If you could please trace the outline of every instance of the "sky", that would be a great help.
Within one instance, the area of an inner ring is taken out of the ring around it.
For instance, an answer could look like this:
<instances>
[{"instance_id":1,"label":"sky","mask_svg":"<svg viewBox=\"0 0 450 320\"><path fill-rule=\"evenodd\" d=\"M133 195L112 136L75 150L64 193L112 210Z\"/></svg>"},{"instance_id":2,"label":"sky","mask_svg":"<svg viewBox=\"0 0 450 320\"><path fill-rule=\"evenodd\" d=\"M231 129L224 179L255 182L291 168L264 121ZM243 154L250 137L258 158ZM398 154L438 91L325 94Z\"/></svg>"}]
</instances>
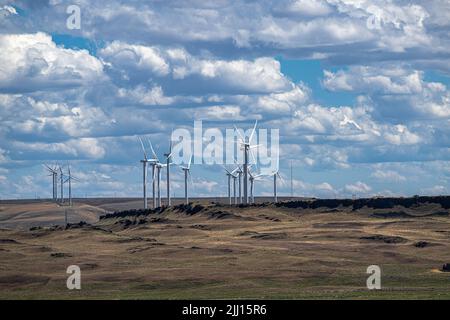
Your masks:
<instances>
[{"instance_id":1,"label":"sky","mask_svg":"<svg viewBox=\"0 0 450 320\"><path fill-rule=\"evenodd\" d=\"M449 194L450 187L450 2L446 0L393 1L389 0L363 0L199 1L120 1L54 0L14 1L0 0L0 199L50 197L52 179L42 164L69 166L79 181L73 183L73 196L140 196L142 191L141 149L137 136L150 138L160 157L167 151L169 135L174 128L192 128L195 120L202 120L204 128L251 128L257 119L259 128L280 129L280 195L290 195L290 163L293 168L294 195L326 198L347 197L434 195ZM193 196L226 195L226 172L219 165L195 165L191 167ZM171 185L174 196L183 196L183 171L174 166ZM255 183L255 195L271 195L271 179L265 178ZM74 4L80 9L80 28L72 28L73 11L67 9Z\"/></svg>"}]
</instances>

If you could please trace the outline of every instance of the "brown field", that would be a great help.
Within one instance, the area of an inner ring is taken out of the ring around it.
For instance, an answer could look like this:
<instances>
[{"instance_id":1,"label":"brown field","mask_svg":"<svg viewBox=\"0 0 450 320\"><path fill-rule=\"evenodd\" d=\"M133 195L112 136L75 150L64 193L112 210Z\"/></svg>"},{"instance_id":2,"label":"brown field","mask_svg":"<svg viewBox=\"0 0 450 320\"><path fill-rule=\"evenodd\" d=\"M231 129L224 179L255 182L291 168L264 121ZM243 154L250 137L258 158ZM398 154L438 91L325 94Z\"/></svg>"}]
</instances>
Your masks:
<instances>
[{"instance_id":1,"label":"brown field","mask_svg":"<svg viewBox=\"0 0 450 320\"><path fill-rule=\"evenodd\" d=\"M77 199L73 208L62 207L47 201L0 201L0 299L208 299L214 298L299 299L450 299L450 273L441 271L442 265L450 262L450 225L449 210L436 203L423 203L411 207L395 206L379 210L365 206L356 210L346 206L309 208L279 206L264 204L242 208L209 203L207 199L200 200L201 205L188 207L178 206L156 212L150 211L140 215L124 214L98 220L104 213L140 207L140 201L133 199ZM66 267L74 264L80 266L82 273L82 290L68 290L66 286ZM382 268L382 290L370 290L366 289L367 267L374 264ZM62 227L66 208L70 222L87 221L86 225L71 225L66 228Z\"/></svg>"}]
</instances>

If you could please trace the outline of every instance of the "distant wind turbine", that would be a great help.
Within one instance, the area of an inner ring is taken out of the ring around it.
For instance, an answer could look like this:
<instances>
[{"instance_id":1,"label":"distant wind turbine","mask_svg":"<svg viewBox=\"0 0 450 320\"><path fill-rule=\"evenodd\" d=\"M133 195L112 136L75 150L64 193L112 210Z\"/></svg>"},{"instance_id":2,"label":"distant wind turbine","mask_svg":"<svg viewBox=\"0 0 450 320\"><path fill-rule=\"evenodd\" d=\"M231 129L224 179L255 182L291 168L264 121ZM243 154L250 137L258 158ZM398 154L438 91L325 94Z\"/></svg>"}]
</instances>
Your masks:
<instances>
[{"instance_id":1,"label":"distant wind turbine","mask_svg":"<svg viewBox=\"0 0 450 320\"><path fill-rule=\"evenodd\" d=\"M63 204L64 202L64 177L63 173L62 168L63 167L59 166L60 176L60 203Z\"/></svg>"},{"instance_id":2,"label":"distant wind turbine","mask_svg":"<svg viewBox=\"0 0 450 320\"><path fill-rule=\"evenodd\" d=\"M237 168L233 171L233 173L237 173L238 185L238 196L239 202L241 205L243 201L242 194L242 177L243 171L240 165L236 163L237 164Z\"/></svg>"},{"instance_id":3,"label":"distant wind turbine","mask_svg":"<svg viewBox=\"0 0 450 320\"><path fill-rule=\"evenodd\" d=\"M240 143L243 148L244 154L244 162L243 167L244 183L243 182L244 189L244 204L248 204L248 179L249 157L249 153L252 148L255 148L259 146L257 145L251 145L251 142L254 134L256 130L257 123L257 119L249 137L244 137L240 134L239 130L235 127L236 132L237 132L240 137Z\"/></svg>"},{"instance_id":4,"label":"distant wind turbine","mask_svg":"<svg viewBox=\"0 0 450 320\"><path fill-rule=\"evenodd\" d=\"M187 166L181 166L181 168L184 172L185 194L185 203L186 205L189 204L188 189L188 177L191 178L190 171L190 167L192 159L192 155L191 155ZM191 181L192 183L192 180Z\"/></svg>"},{"instance_id":5,"label":"distant wind turbine","mask_svg":"<svg viewBox=\"0 0 450 320\"><path fill-rule=\"evenodd\" d=\"M232 176L233 180L233 190L234 204L236 205L238 204L236 192L236 182L237 176L234 175Z\"/></svg>"},{"instance_id":6,"label":"distant wind turbine","mask_svg":"<svg viewBox=\"0 0 450 320\"><path fill-rule=\"evenodd\" d=\"M72 184L71 186L72 180L78 181L78 179L71 174L70 165L69 163L68 166L68 178L64 181L69 183L68 184L69 202L69 206L72 206Z\"/></svg>"},{"instance_id":7,"label":"distant wind turbine","mask_svg":"<svg viewBox=\"0 0 450 320\"><path fill-rule=\"evenodd\" d=\"M52 176L52 185L53 201L57 201L57 175L58 177L57 167L55 167L53 168L48 165L45 164L46 169L50 172L49 176Z\"/></svg>"},{"instance_id":8,"label":"distant wind turbine","mask_svg":"<svg viewBox=\"0 0 450 320\"><path fill-rule=\"evenodd\" d=\"M250 203L253 204L254 202L254 182L255 180L259 180L260 177L264 175L261 174L253 175L249 169L249 173L248 171L250 178L249 176L250 186Z\"/></svg>"},{"instance_id":9,"label":"distant wind turbine","mask_svg":"<svg viewBox=\"0 0 450 320\"><path fill-rule=\"evenodd\" d=\"M149 138L147 138L147 141L150 147L152 154L153 158L151 162L150 163L152 167L152 186L153 206L154 210L157 206L156 202L156 198L155 189L156 185L155 176L159 177L158 178L158 198L159 202L158 206L160 207L161 206L160 191L160 171L161 167L160 166L161 164L158 158L151 142Z\"/></svg>"},{"instance_id":10,"label":"distant wind turbine","mask_svg":"<svg viewBox=\"0 0 450 320\"><path fill-rule=\"evenodd\" d=\"M139 136L139 139L144 156L144 160L140 160L143 165L143 195L144 205L144 209L148 209L147 196L147 164L150 162L154 162L155 159L148 159L146 150L145 149L144 145L141 138Z\"/></svg>"},{"instance_id":11,"label":"distant wind turbine","mask_svg":"<svg viewBox=\"0 0 450 320\"><path fill-rule=\"evenodd\" d=\"M170 161L170 160L172 156L172 142L170 139L169 149L168 153L163 154L166 158L166 178L167 198L167 206L170 206L171 204L170 185L170 165L172 164Z\"/></svg>"},{"instance_id":12,"label":"distant wind turbine","mask_svg":"<svg viewBox=\"0 0 450 320\"><path fill-rule=\"evenodd\" d=\"M236 203L236 176L231 172L224 166L223 167L224 169L228 178L228 191L229 205L233 204L232 203L231 190L231 179L233 179L234 187L234 193L235 205Z\"/></svg>"},{"instance_id":13,"label":"distant wind turbine","mask_svg":"<svg viewBox=\"0 0 450 320\"><path fill-rule=\"evenodd\" d=\"M158 157L156 153L153 148L152 144L151 144L150 140L148 140L151 147L152 152L153 156L156 160L155 165L154 164L156 171L156 175L157 181L156 179L157 199L157 207L161 207L162 206L161 195L161 172L162 168L166 167L167 165L160 162Z\"/></svg>"},{"instance_id":14,"label":"distant wind turbine","mask_svg":"<svg viewBox=\"0 0 450 320\"><path fill-rule=\"evenodd\" d=\"M161 195L161 190L160 186L161 182L161 170L165 165L166 164L158 163L156 167L157 171L157 193L158 203L158 207L160 207L162 206Z\"/></svg>"},{"instance_id":15,"label":"distant wind turbine","mask_svg":"<svg viewBox=\"0 0 450 320\"><path fill-rule=\"evenodd\" d=\"M274 200L272 200L276 203L278 202L277 193L277 177L279 177L281 181L283 181L280 174L279 173L277 168L276 170L271 173L271 174L273 177L273 188Z\"/></svg>"}]
</instances>

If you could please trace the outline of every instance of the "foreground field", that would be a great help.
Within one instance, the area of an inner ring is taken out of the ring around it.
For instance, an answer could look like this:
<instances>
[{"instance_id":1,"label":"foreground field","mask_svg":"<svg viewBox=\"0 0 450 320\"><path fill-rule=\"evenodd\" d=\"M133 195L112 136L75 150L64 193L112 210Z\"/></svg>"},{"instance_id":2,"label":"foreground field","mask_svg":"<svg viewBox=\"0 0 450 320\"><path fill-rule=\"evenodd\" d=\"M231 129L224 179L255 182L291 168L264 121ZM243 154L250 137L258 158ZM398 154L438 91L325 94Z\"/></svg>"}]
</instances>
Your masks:
<instances>
[{"instance_id":1,"label":"foreground field","mask_svg":"<svg viewBox=\"0 0 450 320\"><path fill-rule=\"evenodd\" d=\"M73 225L66 228L58 227L33 228L29 230L0 229L0 298L5 299L113 299L258 298L366 299L387 298L450 299L450 273L441 271L442 264L450 262L450 225L449 210L436 203L424 203L406 208L398 206L381 209L364 206L358 209L348 206L305 208L293 202L280 205L264 204L245 208L231 207L217 204L184 206L180 205L166 210L112 214L97 221L100 212L110 212L113 205L106 211L101 203L79 204L77 210L82 211L82 206L89 207L89 224ZM374 264L382 268L382 290L370 291L366 289L367 267ZM66 286L66 267L76 264L80 266L82 274L82 290L68 290ZM39 203L38 206L57 206L49 203Z\"/></svg>"}]
</instances>

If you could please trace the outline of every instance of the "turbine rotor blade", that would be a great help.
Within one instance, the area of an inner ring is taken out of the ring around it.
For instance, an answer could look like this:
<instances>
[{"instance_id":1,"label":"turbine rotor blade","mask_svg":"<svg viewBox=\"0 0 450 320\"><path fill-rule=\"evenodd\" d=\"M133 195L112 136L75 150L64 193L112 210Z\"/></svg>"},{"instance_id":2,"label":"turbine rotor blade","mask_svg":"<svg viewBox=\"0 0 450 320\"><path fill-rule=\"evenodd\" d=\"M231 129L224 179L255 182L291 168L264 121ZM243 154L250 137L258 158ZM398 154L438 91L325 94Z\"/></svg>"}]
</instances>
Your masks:
<instances>
[{"instance_id":1,"label":"turbine rotor blade","mask_svg":"<svg viewBox=\"0 0 450 320\"><path fill-rule=\"evenodd\" d=\"M147 137L147 141L150 146L153 157L159 162L159 158L158 158L156 153L153 147L150 139L148 138Z\"/></svg>"},{"instance_id":2,"label":"turbine rotor blade","mask_svg":"<svg viewBox=\"0 0 450 320\"><path fill-rule=\"evenodd\" d=\"M226 172L230 175L232 175L232 173L223 165L221 165Z\"/></svg>"},{"instance_id":3,"label":"turbine rotor blade","mask_svg":"<svg viewBox=\"0 0 450 320\"><path fill-rule=\"evenodd\" d=\"M238 134L241 140L241 144L245 144L245 139L241 134L239 130L238 130L236 126L234 126L235 130Z\"/></svg>"},{"instance_id":4,"label":"turbine rotor blade","mask_svg":"<svg viewBox=\"0 0 450 320\"><path fill-rule=\"evenodd\" d=\"M232 173L230 174L234 174L239 171L240 171L239 166L230 172Z\"/></svg>"},{"instance_id":5,"label":"turbine rotor blade","mask_svg":"<svg viewBox=\"0 0 450 320\"><path fill-rule=\"evenodd\" d=\"M255 120L255 123L252 131L249 138L248 142L251 143L251 141L255 132L257 124L257 120Z\"/></svg>"},{"instance_id":6,"label":"turbine rotor blade","mask_svg":"<svg viewBox=\"0 0 450 320\"><path fill-rule=\"evenodd\" d=\"M187 168L190 169L190 167L192 159L192 155L191 153L189 160Z\"/></svg>"},{"instance_id":7,"label":"turbine rotor blade","mask_svg":"<svg viewBox=\"0 0 450 320\"><path fill-rule=\"evenodd\" d=\"M141 137L138 137L139 140L141 145L142 150L144 154L144 159L147 160L147 154L142 140Z\"/></svg>"},{"instance_id":8,"label":"turbine rotor blade","mask_svg":"<svg viewBox=\"0 0 450 320\"><path fill-rule=\"evenodd\" d=\"M278 176L282 185L286 185L286 182L285 181L279 173L277 171L277 176Z\"/></svg>"}]
</instances>

